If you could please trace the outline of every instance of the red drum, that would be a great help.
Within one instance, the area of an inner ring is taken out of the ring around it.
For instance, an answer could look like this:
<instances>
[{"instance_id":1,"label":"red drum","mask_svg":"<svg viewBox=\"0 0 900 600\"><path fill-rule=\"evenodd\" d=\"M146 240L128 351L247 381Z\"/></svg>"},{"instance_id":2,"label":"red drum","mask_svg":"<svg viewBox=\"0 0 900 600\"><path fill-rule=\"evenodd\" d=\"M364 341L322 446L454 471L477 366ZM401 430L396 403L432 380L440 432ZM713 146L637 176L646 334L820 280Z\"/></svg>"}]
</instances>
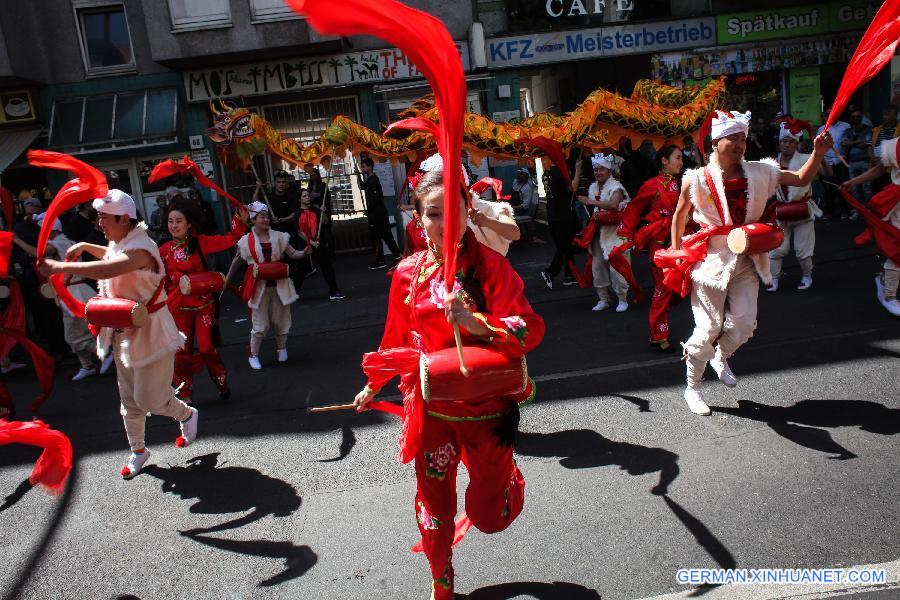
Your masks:
<instances>
[{"instance_id":1,"label":"red drum","mask_svg":"<svg viewBox=\"0 0 900 600\"><path fill-rule=\"evenodd\" d=\"M456 401L473 401L499 397L514 396L523 392L528 384L527 364L524 357L518 358L511 358L490 348L478 346L463 346L463 357L470 376L463 376L459 368L457 349L453 347L424 355L420 358L420 380L423 399L427 402Z\"/></svg>"},{"instance_id":2,"label":"red drum","mask_svg":"<svg viewBox=\"0 0 900 600\"><path fill-rule=\"evenodd\" d=\"M254 277L259 280L279 280L288 278L289 274L288 264L283 262L267 262L254 265Z\"/></svg>"},{"instance_id":3,"label":"red drum","mask_svg":"<svg viewBox=\"0 0 900 600\"><path fill-rule=\"evenodd\" d=\"M616 210L608 210L602 209L595 212L595 217L600 225L618 225L622 219L621 212Z\"/></svg>"},{"instance_id":4,"label":"red drum","mask_svg":"<svg viewBox=\"0 0 900 600\"><path fill-rule=\"evenodd\" d=\"M225 278L223 274L214 270L213 272L203 272L183 275L179 280L179 288L182 294L188 296L202 296L208 294L216 294L222 291L225 285Z\"/></svg>"},{"instance_id":5,"label":"red drum","mask_svg":"<svg viewBox=\"0 0 900 600\"><path fill-rule=\"evenodd\" d=\"M776 210L776 218L781 221L791 221L806 220L810 217L808 202L805 200L778 204Z\"/></svg>"},{"instance_id":6,"label":"red drum","mask_svg":"<svg viewBox=\"0 0 900 600\"><path fill-rule=\"evenodd\" d=\"M116 329L124 329L145 326L149 316L148 310L144 304L123 298L102 298L96 297L88 300L85 306L85 318L90 324L100 327L108 327Z\"/></svg>"},{"instance_id":7,"label":"red drum","mask_svg":"<svg viewBox=\"0 0 900 600\"><path fill-rule=\"evenodd\" d=\"M736 254L743 255L766 253L779 247L784 239L784 231L776 225L761 223L753 223L733 229L727 236L727 244L730 250Z\"/></svg>"}]
</instances>

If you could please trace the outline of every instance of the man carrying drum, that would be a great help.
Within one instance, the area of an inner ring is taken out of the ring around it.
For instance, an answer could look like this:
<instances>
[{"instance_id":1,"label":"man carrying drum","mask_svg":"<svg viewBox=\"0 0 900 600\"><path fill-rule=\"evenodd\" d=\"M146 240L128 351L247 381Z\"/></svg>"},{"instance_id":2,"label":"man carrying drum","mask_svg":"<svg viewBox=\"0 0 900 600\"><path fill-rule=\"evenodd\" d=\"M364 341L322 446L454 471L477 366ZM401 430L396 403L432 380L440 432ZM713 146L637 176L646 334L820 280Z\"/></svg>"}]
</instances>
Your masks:
<instances>
[{"instance_id":1,"label":"man carrying drum","mask_svg":"<svg viewBox=\"0 0 900 600\"><path fill-rule=\"evenodd\" d=\"M94 262L61 262L44 258L40 266L41 273L47 276L57 273L98 280L99 297L89 301L86 313L90 324L102 323L97 340L98 354L103 359L109 347L113 349L125 428L132 452L121 472L123 478L130 479L139 473L150 455L144 441L145 421L148 414L171 417L178 420L181 432L175 443L178 447L188 446L197 436L198 411L177 399L172 384L175 352L183 346L184 341L167 306L164 286L165 268L157 246L147 234L145 225L137 220L134 201L128 194L112 188L105 198L94 199L93 204L99 215L99 226L109 242L108 248L83 242L71 246L67 253L67 260L77 260L84 251L98 259Z\"/></svg>"},{"instance_id":2,"label":"man carrying drum","mask_svg":"<svg viewBox=\"0 0 900 600\"><path fill-rule=\"evenodd\" d=\"M782 239L779 231L775 246L759 248L757 244L745 244L751 249L748 254L736 254L725 241L731 231L759 221L768 200L780 186L806 187L816 174L824 154L832 145L830 134L824 133L816 137L813 152L797 171L782 169L773 160L745 161L744 154L751 114L718 111L712 120L711 136L714 150L708 167L690 170L686 173L672 225L672 245L668 254L657 252L657 265L683 249L677 268L692 281L691 304L695 322L694 333L683 346L687 369L687 385L684 396L692 413L709 416L711 410L703 400L700 385L707 363L711 364L722 382L729 387L735 386L737 381L726 360L753 335L756 325L759 278L768 285L771 280L768 252L778 246ZM682 240L688 215L692 209L694 221L702 227L700 232ZM749 235L759 230L770 236L769 227L751 226L744 228Z\"/></svg>"}]
</instances>

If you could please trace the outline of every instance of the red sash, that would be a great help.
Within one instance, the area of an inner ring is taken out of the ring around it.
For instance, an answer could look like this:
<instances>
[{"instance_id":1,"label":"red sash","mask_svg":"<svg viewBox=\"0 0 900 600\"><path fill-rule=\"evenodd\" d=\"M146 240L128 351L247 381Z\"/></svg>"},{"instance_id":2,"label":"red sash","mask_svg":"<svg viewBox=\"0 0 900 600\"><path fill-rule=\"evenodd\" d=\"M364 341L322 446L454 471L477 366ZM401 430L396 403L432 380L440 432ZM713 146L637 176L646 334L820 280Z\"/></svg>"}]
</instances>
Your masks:
<instances>
[{"instance_id":1,"label":"red sash","mask_svg":"<svg viewBox=\"0 0 900 600\"><path fill-rule=\"evenodd\" d=\"M254 276L252 266L248 265L244 275L240 291L241 298L245 303L251 300L255 292L257 281ZM248 235L248 247L252 260L259 265L260 261L255 250L255 245L256 241L252 229Z\"/></svg>"}]
</instances>

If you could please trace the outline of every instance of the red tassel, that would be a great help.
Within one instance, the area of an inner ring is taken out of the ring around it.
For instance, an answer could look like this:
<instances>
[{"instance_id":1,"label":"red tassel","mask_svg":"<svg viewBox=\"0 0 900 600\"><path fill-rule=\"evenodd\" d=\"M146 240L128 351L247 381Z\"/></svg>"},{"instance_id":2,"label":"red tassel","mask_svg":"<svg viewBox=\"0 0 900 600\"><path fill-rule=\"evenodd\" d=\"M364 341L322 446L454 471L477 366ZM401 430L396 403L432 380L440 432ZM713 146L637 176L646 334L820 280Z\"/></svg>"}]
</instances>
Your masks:
<instances>
[{"instance_id":1,"label":"red tassel","mask_svg":"<svg viewBox=\"0 0 900 600\"><path fill-rule=\"evenodd\" d=\"M29 478L29 482L33 485L42 485L49 493L57 494L61 493L72 466L72 446L67 436L57 430L51 429L44 421L36 420L30 422L10 421L0 419L0 445L15 443L20 443L40 447L44 450L35 465Z\"/></svg>"},{"instance_id":2,"label":"red tassel","mask_svg":"<svg viewBox=\"0 0 900 600\"><path fill-rule=\"evenodd\" d=\"M153 183L179 173L189 173L200 183L205 187L213 190L218 194L226 198L237 209L246 208L239 200L227 192L203 174L197 165L186 154L180 163L171 159L159 163L153 168L148 182Z\"/></svg>"},{"instance_id":3,"label":"red tassel","mask_svg":"<svg viewBox=\"0 0 900 600\"><path fill-rule=\"evenodd\" d=\"M814 136L812 126L808 121L801 120L787 117L775 120L774 122L784 124L785 128L795 135L799 134L805 130L808 135L810 140L814 139Z\"/></svg>"},{"instance_id":4,"label":"red tassel","mask_svg":"<svg viewBox=\"0 0 900 600\"><path fill-rule=\"evenodd\" d=\"M439 128L437 124L430 120L419 117L409 118L398 121L391 124L387 127L383 134L384 137L388 137L392 133L397 130L410 130L426 132L430 134L436 138L439 134Z\"/></svg>"},{"instance_id":5,"label":"red tassel","mask_svg":"<svg viewBox=\"0 0 900 600\"><path fill-rule=\"evenodd\" d=\"M485 177L476 182L469 188L471 192L479 194L489 188L493 189L497 200L502 201L507 201L511 199L511 195L503 195L502 190L502 181L489 177Z\"/></svg>"},{"instance_id":6,"label":"red tassel","mask_svg":"<svg viewBox=\"0 0 900 600\"><path fill-rule=\"evenodd\" d=\"M847 67L827 121L824 127L826 131L839 118L845 107L857 90L875 76L893 57L900 38L900 0L887 0L878 11L861 40Z\"/></svg>"},{"instance_id":7,"label":"red tassel","mask_svg":"<svg viewBox=\"0 0 900 600\"><path fill-rule=\"evenodd\" d=\"M562 146L558 141L543 136L539 136L534 138L518 138L514 143L522 143L531 145L543 151L560 171L565 181L568 188L572 188L572 183Z\"/></svg>"},{"instance_id":8,"label":"red tassel","mask_svg":"<svg viewBox=\"0 0 900 600\"><path fill-rule=\"evenodd\" d=\"M175 446L179 448L183 448L183 447L187 446L187 442L185 438L182 436L178 436L175 441Z\"/></svg>"},{"instance_id":9,"label":"red tassel","mask_svg":"<svg viewBox=\"0 0 900 600\"><path fill-rule=\"evenodd\" d=\"M455 280L457 258L456 247L464 226L460 190L461 157L466 90L463 68L457 47L443 23L435 17L393 0L344 0L337 11L332 0L285 0L294 10L307 17L311 25L321 33L340 36L371 35L382 39L402 50L431 84L439 117L438 130L435 134L438 151L443 158L444 168L443 178L445 199L444 214L451 217L444 220L444 275L449 291Z\"/></svg>"},{"instance_id":10,"label":"red tassel","mask_svg":"<svg viewBox=\"0 0 900 600\"><path fill-rule=\"evenodd\" d=\"M698 135L698 139L695 141L700 154L705 157L705 141L708 136L711 135L711 130L712 120L718 111L712 110L706 117L701 125Z\"/></svg>"}]
</instances>

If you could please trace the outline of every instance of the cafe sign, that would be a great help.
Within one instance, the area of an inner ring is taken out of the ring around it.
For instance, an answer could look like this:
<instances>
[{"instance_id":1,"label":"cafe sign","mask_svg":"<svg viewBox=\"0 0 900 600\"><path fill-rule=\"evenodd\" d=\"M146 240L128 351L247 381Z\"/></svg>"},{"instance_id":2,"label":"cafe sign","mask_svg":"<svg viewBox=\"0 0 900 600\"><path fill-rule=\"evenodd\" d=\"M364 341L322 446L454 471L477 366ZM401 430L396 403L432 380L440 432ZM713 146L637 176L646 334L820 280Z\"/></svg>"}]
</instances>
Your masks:
<instances>
[{"instance_id":1,"label":"cafe sign","mask_svg":"<svg viewBox=\"0 0 900 600\"><path fill-rule=\"evenodd\" d=\"M546 0L545 8L548 15L554 18L583 16L596 15L602 15L606 10L607 4L607 0ZM612 4L617 11L626 13L631 12L634 8L634 0L611 0L610 4Z\"/></svg>"},{"instance_id":2,"label":"cafe sign","mask_svg":"<svg viewBox=\"0 0 900 600\"><path fill-rule=\"evenodd\" d=\"M184 72L183 81L188 102L204 102L211 99L244 96L256 96L339 86L388 82L400 80L422 78L422 74L408 56L400 49L393 48L319 57L274 60L226 67L212 67ZM465 70L470 70L469 48L466 41L455 42Z\"/></svg>"}]
</instances>

